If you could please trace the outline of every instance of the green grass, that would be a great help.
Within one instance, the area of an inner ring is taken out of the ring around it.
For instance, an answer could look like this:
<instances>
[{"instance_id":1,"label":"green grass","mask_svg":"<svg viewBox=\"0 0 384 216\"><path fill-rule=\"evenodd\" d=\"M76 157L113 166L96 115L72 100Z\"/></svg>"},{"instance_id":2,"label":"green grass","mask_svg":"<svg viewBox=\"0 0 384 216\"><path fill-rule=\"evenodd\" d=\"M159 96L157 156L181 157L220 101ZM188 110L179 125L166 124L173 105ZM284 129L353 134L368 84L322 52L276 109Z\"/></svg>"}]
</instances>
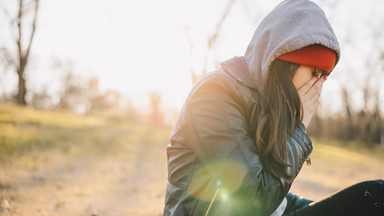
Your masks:
<instances>
[{"instance_id":1,"label":"green grass","mask_svg":"<svg viewBox=\"0 0 384 216\"><path fill-rule=\"evenodd\" d=\"M168 142L171 131L171 127L157 127L151 126L138 122L134 122L124 119L102 117L81 115L64 111L54 111L36 110L31 108L7 105L0 105L0 159L4 159L12 157L31 155L46 152L59 150L64 153L84 156L98 154L118 154L125 150L129 151L130 148L134 148L138 145L151 146L165 146Z\"/></svg>"}]
</instances>

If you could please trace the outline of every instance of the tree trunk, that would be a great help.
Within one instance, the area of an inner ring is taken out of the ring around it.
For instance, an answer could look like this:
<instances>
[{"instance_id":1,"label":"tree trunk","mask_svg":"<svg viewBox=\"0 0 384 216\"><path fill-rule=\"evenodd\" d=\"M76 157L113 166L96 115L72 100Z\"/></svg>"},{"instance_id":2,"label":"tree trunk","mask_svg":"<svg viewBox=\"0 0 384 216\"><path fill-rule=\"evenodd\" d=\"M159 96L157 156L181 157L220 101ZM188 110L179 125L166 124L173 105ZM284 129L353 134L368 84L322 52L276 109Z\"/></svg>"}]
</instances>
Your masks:
<instances>
[{"instance_id":1,"label":"tree trunk","mask_svg":"<svg viewBox=\"0 0 384 216\"><path fill-rule=\"evenodd\" d=\"M25 9L23 5L24 5L24 0L19 0L19 4L17 20L17 24L18 36L16 40L18 51L18 59L19 61L17 67L16 65L17 70L18 80L18 92L16 96L16 103L22 105L26 105L26 101L25 98L27 93L25 77L24 76L25 69L28 62L30 52L34 37L36 29L36 24L39 5L39 0L34 0L34 7L32 25L32 31L29 37L29 41L26 41L27 45L25 51L23 48L23 38L25 38L26 34L22 24L23 20L27 15L24 14Z\"/></svg>"},{"instance_id":2,"label":"tree trunk","mask_svg":"<svg viewBox=\"0 0 384 216\"><path fill-rule=\"evenodd\" d=\"M349 141L352 137L352 115L350 105L349 97L349 93L345 86L343 86L342 89L342 94L346 116L346 121L344 139L345 141Z\"/></svg>"},{"instance_id":3,"label":"tree trunk","mask_svg":"<svg viewBox=\"0 0 384 216\"><path fill-rule=\"evenodd\" d=\"M18 92L16 96L16 100L17 104L22 105L26 105L26 101L25 99L26 93L27 93L25 80L24 75L24 69L23 67L22 71L18 71ZM20 68L19 70L21 70Z\"/></svg>"}]
</instances>

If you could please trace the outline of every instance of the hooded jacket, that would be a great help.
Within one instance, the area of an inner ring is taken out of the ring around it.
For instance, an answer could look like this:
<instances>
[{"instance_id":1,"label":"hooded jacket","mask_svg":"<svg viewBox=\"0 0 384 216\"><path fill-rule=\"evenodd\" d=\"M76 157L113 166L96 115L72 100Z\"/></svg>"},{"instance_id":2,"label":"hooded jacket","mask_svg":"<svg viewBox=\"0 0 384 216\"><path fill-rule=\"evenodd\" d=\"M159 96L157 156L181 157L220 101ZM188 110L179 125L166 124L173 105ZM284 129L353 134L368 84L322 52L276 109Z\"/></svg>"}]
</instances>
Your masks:
<instances>
[{"instance_id":1,"label":"hooded jacket","mask_svg":"<svg viewBox=\"0 0 384 216\"><path fill-rule=\"evenodd\" d=\"M323 11L313 2L306 0L286 0L281 3L266 16L258 27L243 57L236 57L221 63L222 69L210 73L200 79L193 87L179 115L167 149L168 163L168 178L164 210L163 215L171 216L194 215L218 215L222 216L231 215L279 216L286 212L302 207L312 202L289 192L292 183L276 177L264 170L260 155L255 146L255 133L256 125L254 118L258 116L257 110L260 106L259 93L262 89L271 63L280 55L313 44L320 44L334 50L337 55L337 62L340 55L339 46L335 35L327 20ZM292 176L297 176L303 164L313 150L310 138L305 134L305 128L302 123L292 134L287 141L288 151L288 163L292 165L288 171Z\"/></svg>"}]
</instances>

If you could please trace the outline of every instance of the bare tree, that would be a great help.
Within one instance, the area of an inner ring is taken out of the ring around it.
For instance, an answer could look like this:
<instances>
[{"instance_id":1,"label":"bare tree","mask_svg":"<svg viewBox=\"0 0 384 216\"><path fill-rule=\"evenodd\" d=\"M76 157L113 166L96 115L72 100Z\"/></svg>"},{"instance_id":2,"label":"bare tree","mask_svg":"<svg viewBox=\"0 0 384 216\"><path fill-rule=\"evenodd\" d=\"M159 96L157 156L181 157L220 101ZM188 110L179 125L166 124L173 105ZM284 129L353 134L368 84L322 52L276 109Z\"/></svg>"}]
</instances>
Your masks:
<instances>
[{"instance_id":1,"label":"bare tree","mask_svg":"<svg viewBox=\"0 0 384 216\"><path fill-rule=\"evenodd\" d=\"M48 89L48 85L44 85L40 90L31 91L29 92L31 96L30 104L29 105L35 108L40 109L49 109L54 107L53 103L52 102L52 97L49 93Z\"/></svg>"},{"instance_id":2,"label":"bare tree","mask_svg":"<svg viewBox=\"0 0 384 216\"><path fill-rule=\"evenodd\" d=\"M30 0L32 1L19 0L17 6L17 14L14 19L10 20L10 24L11 30L17 32L12 39L14 43L15 41L17 51L16 51L15 55L12 55L9 48L2 47L0 51L3 57L2 61L10 67L15 69L18 77L18 91L16 96L16 100L17 104L26 105L26 101L25 97L27 93L25 76L26 66L27 66L36 30L37 17L39 9L39 0ZM28 22L28 18L32 18L32 21ZM28 31L29 27L32 30Z\"/></svg>"},{"instance_id":3,"label":"bare tree","mask_svg":"<svg viewBox=\"0 0 384 216\"><path fill-rule=\"evenodd\" d=\"M351 127L353 126L352 119L351 103L348 89L344 86L342 86L341 90L345 114L345 118L346 122L345 129L344 140L348 141L351 139L352 133L353 128Z\"/></svg>"},{"instance_id":4,"label":"bare tree","mask_svg":"<svg viewBox=\"0 0 384 216\"><path fill-rule=\"evenodd\" d=\"M67 109L79 112L85 112L87 104L86 103L87 99L86 90L87 82L82 78L74 73L71 66L65 73L64 77L62 78L61 85L62 83L61 91L59 94L60 99L57 107L61 109Z\"/></svg>"},{"instance_id":5,"label":"bare tree","mask_svg":"<svg viewBox=\"0 0 384 216\"><path fill-rule=\"evenodd\" d=\"M215 30L212 35L209 36L207 40L208 49L207 53L211 52L211 51L215 50L217 42L218 37L220 36L221 30L225 21L229 14L231 9L232 9L233 5L236 1L237 0L229 0L218 22L215 27ZM208 61L208 54L204 55L204 66L201 72L202 73L196 74L191 65L190 73L191 71L192 79L193 83L195 83L199 77L203 76L207 73ZM186 26L185 31L187 35L190 47L190 57L192 57L192 53L193 45L192 39L190 36L189 28L187 27ZM213 60L216 61L213 63L217 64L217 60Z\"/></svg>"},{"instance_id":6,"label":"bare tree","mask_svg":"<svg viewBox=\"0 0 384 216\"><path fill-rule=\"evenodd\" d=\"M161 102L161 93L158 91L153 91L149 93L149 97L150 101L149 103L150 113L149 119L150 117L150 123L156 126L159 126L164 124L164 114L161 110L160 108Z\"/></svg>"}]
</instances>

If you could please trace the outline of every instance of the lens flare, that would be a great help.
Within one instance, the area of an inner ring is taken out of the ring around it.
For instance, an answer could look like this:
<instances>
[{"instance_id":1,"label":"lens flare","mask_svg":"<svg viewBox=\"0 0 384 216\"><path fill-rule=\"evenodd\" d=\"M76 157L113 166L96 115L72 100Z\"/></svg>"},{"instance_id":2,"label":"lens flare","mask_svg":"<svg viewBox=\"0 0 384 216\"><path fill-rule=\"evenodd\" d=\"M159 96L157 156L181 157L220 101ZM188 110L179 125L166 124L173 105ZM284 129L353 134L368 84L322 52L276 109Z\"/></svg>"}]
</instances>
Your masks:
<instances>
[{"instance_id":1,"label":"lens flare","mask_svg":"<svg viewBox=\"0 0 384 216\"><path fill-rule=\"evenodd\" d=\"M238 190L247 172L247 168L244 164L240 162L235 160L221 159L222 160L217 160L207 163L198 170L193 176L188 187L187 192L196 198L207 201L211 201L214 196L216 200L224 200L229 198L234 192Z\"/></svg>"}]
</instances>

